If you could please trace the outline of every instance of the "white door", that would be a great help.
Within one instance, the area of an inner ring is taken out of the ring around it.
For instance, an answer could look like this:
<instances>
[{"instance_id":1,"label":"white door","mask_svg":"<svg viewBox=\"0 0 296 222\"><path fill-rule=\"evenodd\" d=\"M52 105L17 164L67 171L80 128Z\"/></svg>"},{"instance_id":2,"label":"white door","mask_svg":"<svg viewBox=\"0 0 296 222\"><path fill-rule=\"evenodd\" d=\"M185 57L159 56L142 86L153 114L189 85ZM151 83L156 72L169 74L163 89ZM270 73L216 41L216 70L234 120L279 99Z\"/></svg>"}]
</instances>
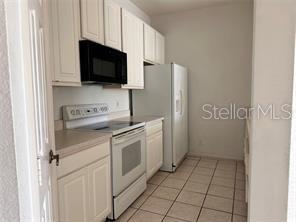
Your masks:
<instances>
[{"instance_id":1,"label":"white door","mask_svg":"<svg viewBox=\"0 0 296 222\"><path fill-rule=\"evenodd\" d=\"M117 49L121 51L122 50L121 45L121 9L119 5L117 4L112 0L105 0L104 3L104 13L105 33L105 45Z\"/></svg>"},{"instance_id":2,"label":"white door","mask_svg":"<svg viewBox=\"0 0 296 222\"><path fill-rule=\"evenodd\" d=\"M54 76L53 74L55 84L67 84L75 86L81 84L80 71L79 48L80 30L80 5L79 0L50 0L52 13L50 22L52 27L53 45L51 46L53 50L54 72Z\"/></svg>"},{"instance_id":3,"label":"white door","mask_svg":"<svg viewBox=\"0 0 296 222\"><path fill-rule=\"evenodd\" d=\"M157 32L156 31L156 36L155 45L156 43L155 50L155 59L156 63L160 64L164 64L165 50L165 40L164 36Z\"/></svg>"},{"instance_id":4,"label":"white door","mask_svg":"<svg viewBox=\"0 0 296 222\"><path fill-rule=\"evenodd\" d=\"M112 158L113 163L112 166L113 192L113 196L117 196L125 189L136 180L145 173L146 167L146 137L144 129L139 128L130 132L125 133L117 136L112 139Z\"/></svg>"},{"instance_id":5,"label":"white door","mask_svg":"<svg viewBox=\"0 0 296 222\"><path fill-rule=\"evenodd\" d=\"M134 58L135 62L134 67L135 65L135 76L134 74L135 80L135 88L138 89L144 89L144 66L143 62L144 62L143 56L144 50L144 38L143 27L143 23L140 19L136 18L135 17L134 24L134 44L135 56Z\"/></svg>"},{"instance_id":6,"label":"white door","mask_svg":"<svg viewBox=\"0 0 296 222\"><path fill-rule=\"evenodd\" d=\"M111 211L111 182L110 156L109 156L93 164L88 167L89 183L90 205L89 209L90 211L90 215L91 221L103 221L108 216Z\"/></svg>"},{"instance_id":7,"label":"white door","mask_svg":"<svg viewBox=\"0 0 296 222\"><path fill-rule=\"evenodd\" d=\"M59 200L59 222L86 222L90 221L89 210L89 198L90 198L89 194L88 173L88 168L84 168L80 170L58 180Z\"/></svg>"},{"instance_id":8,"label":"white door","mask_svg":"<svg viewBox=\"0 0 296 222\"><path fill-rule=\"evenodd\" d=\"M52 135L50 125L51 118L50 118L48 105L50 102L48 94L50 89L45 69L44 31L43 10L43 1L35 0L29 0L29 24L30 50L32 74L33 78L32 81L34 112L34 122L35 126L32 135L35 135L36 155L36 159L31 161L37 161L38 181L39 189L34 192L38 192L39 202L35 207L39 207L40 216L40 221L44 222L48 221L52 221L52 207L50 167L49 164L49 153L52 147L52 139L50 135Z\"/></svg>"},{"instance_id":9,"label":"white door","mask_svg":"<svg viewBox=\"0 0 296 222\"><path fill-rule=\"evenodd\" d=\"M122 9L122 48L125 53L127 53L127 62L128 80L127 84L122 86L123 88L134 89L144 89L144 84L143 51L143 22L132 14L126 10Z\"/></svg>"},{"instance_id":10,"label":"white door","mask_svg":"<svg viewBox=\"0 0 296 222\"><path fill-rule=\"evenodd\" d=\"M104 44L104 4L103 0L80 0L81 10L81 19L82 33L82 37L101 44ZM66 0L69 1L71 0Z\"/></svg>"},{"instance_id":11,"label":"white door","mask_svg":"<svg viewBox=\"0 0 296 222\"><path fill-rule=\"evenodd\" d=\"M188 104L187 79L188 78L187 73L187 69L181 66L172 63L173 77L173 165L178 166L180 162L187 153L188 151L188 107L187 109Z\"/></svg>"},{"instance_id":12,"label":"white door","mask_svg":"<svg viewBox=\"0 0 296 222\"><path fill-rule=\"evenodd\" d=\"M144 59L151 62L155 62L155 48L156 32L153 28L146 24L144 24Z\"/></svg>"},{"instance_id":13,"label":"white door","mask_svg":"<svg viewBox=\"0 0 296 222\"><path fill-rule=\"evenodd\" d=\"M162 131L160 131L156 133L147 137L147 146L146 150L147 158L146 168L147 174L147 180L153 176L163 164L163 136Z\"/></svg>"}]
</instances>

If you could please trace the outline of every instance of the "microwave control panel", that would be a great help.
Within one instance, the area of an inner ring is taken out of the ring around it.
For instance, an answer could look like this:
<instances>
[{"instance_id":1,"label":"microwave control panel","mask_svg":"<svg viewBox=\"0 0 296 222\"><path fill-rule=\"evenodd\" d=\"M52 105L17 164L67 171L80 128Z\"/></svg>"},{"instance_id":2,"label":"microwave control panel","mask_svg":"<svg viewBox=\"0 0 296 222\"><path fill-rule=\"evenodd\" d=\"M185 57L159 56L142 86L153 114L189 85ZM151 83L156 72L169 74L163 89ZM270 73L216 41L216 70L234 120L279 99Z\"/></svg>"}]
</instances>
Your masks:
<instances>
[{"instance_id":1,"label":"microwave control panel","mask_svg":"<svg viewBox=\"0 0 296 222\"><path fill-rule=\"evenodd\" d=\"M65 121L81 119L85 118L98 116L103 115L105 115L109 113L109 108L108 104L102 103L100 104L82 105L64 106L63 109L63 120Z\"/></svg>"}]
</instances>

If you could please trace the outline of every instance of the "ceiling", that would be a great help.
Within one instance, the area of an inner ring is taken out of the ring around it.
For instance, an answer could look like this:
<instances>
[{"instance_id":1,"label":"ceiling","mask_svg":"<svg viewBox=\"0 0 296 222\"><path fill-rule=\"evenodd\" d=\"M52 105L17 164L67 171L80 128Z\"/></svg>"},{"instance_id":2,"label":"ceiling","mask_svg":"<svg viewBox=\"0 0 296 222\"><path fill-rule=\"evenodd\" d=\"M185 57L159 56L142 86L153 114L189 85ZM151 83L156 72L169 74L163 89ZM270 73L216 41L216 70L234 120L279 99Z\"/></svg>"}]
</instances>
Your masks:
<instances>
[{"instance_id":1,"label":"ceiling","mask_svg":"<svg viewBox=\"0 0 296 222\"><path fill-rule=\"evenodd\" d=\"M226 3L234 0L130 0L150 16L173 13L183 11L209 6L213 5Z\"/></svg>"}]
</instances>

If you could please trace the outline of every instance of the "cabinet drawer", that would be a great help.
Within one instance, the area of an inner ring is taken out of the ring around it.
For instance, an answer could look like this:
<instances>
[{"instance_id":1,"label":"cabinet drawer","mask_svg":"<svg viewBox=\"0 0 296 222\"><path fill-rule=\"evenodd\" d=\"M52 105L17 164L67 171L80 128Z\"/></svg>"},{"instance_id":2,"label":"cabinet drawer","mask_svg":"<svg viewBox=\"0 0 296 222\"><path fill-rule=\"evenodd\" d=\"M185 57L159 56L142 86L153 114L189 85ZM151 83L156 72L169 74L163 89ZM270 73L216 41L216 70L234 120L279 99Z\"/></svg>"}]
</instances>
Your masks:
<instances>
[{"instance_id":1,"label":"cabinet drawer","mask_svg":"<svg viewBox=\"0 0 296 222\"><path fill-rule=\"evenodd\" d=\"M107 143L97 145L93 147L77 153L66 157L60 160L60 164L57 168L57 174L58 178L60 178L68 174L84 167L92 163L109 155L110 155L110 142L105 142Z\"/></svg>"},{"instance_id":2,"label":"cabinet drawer","mask_svg":"<svg viewBox=\"0 0 296 222\"><path fill-rule=\"evenodd\" d=\"M148 137L152 135L161 131L162 131L162 122L156 122L155 124L151 125L148 124L146 128L146 136Z\"/></svg>"}]
</instances>

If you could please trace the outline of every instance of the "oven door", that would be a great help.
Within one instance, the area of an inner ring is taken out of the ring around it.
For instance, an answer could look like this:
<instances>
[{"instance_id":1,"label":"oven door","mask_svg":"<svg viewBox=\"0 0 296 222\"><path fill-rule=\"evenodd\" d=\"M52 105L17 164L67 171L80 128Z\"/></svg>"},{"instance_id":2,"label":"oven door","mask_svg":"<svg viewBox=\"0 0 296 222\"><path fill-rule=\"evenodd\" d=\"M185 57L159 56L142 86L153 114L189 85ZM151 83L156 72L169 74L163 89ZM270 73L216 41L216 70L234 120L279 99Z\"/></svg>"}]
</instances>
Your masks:
<instances>
[{"instance_id":1,"label":"oven door","mask_svg":"<svg viewBox=\"0 0 296 222\"><path fill-rule=\"evenodd\" d=\"M125 189L136 180L145 173L146 169L146 143L145 128L140 128L120 135L113 138L112 143L112 153L113 191L113 196L117 196Z\"/></svg>"}]
</instances>

